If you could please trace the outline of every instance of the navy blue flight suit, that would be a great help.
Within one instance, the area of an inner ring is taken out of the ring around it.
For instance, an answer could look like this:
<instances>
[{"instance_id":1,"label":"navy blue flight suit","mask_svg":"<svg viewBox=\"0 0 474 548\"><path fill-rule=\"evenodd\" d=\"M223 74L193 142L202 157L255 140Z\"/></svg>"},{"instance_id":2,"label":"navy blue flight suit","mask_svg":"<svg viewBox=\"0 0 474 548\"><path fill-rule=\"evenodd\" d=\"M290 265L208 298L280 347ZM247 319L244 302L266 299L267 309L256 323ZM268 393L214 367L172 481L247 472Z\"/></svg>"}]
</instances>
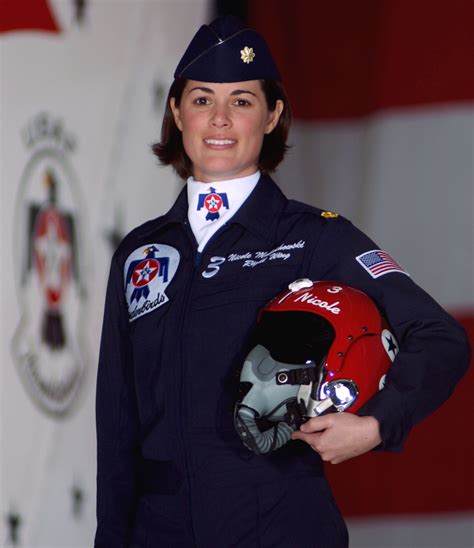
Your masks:
<instances>
[{"instance_id":1,"label":"navy blue flight suit","mask_svg":"<svg viewBox=\"0 0 474 548\"><path fill-rule=\"evenodd\" d=\"M385 387L359 413L374 415L380 422L383 450L399 450L412 426L434 410L449 396L468 365L469 350L465 335L459 325L405 274L393 272L374 279L354 258L378 247L344 218L324 218L318 209L285 198L273 181L264 174L246 202L200 253L188 223L186 188L168 213L135 229L122 242L113 257L106 299L97 386L98 486L96 547L307 547L334 548L347 546L347 531L324 476L320 456L303 443L293 441L269 456L256 456L244 447L233 427L233 409L238 383L237 372L249 350L249 335L255 323L258 309L297 278L337 280L358 288L374 298L395 331L402 348L389 372ZM160 275L160 292L147 295L149 278ZM140 250L148 248L157 262L140 263ZM152 254L164 249L160 257Z\"/></svg>"}]
</instances>

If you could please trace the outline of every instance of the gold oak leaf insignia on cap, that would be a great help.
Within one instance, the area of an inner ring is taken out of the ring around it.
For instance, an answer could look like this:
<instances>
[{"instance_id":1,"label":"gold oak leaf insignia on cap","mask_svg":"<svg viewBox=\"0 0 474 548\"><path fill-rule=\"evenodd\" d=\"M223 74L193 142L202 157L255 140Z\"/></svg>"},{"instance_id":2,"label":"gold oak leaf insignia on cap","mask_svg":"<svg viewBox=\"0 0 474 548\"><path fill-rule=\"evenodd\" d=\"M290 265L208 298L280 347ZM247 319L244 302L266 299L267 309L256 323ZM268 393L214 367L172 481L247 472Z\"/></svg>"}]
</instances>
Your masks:
<instances>
[{"instance_id":1,"label":"gold oak leaf insignia on cap","mask_svg":"<svg viewBox=\"0 0 474 548\"><path fill-rule=\"evenodd\" d=\"M329 211L323 211L321 214L322 217L327 218L337 218L339 215L340 214Z\"/></svg>"},{"instance_id":2,"label":"gold oak leaf insignia on cap","mask_svg":"<svg viewBox=\"0 0 474 548\"><path fill-rule=\"evenodd\" d=\"M240 52L242 61L245 63L249 64L249 63L253 62L255 55L253 48L246 46Z\"/></svg>"}]
</instances>

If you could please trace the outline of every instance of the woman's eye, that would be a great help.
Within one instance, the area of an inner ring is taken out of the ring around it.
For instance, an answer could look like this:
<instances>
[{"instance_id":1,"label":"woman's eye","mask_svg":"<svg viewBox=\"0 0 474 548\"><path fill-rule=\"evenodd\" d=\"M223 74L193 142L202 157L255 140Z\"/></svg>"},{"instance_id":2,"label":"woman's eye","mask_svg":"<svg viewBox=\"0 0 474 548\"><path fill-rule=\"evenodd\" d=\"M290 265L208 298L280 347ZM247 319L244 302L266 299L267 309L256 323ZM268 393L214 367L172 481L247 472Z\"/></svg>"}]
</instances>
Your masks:
<instances>
[{"instance_id":1,"label":"woman's eye","mask_svg":"<svg viewBox=\"0 0 474 548\"><path fill-rule=\"evenodd\" d=\"M199 97L194 100L194 104L201 106L201 105L205 105L209 104L209 102L208 98L204 97Z\"/></svg>"},{"instance_id":2,"label":"woman's eye","mask_svg":"<svg viewBox=\"0 0 474 548\"><path fill-rule=\"evenodd\" d=\"M244 99L237 99L234 104L238 106L250 106L250 102L248 100Z\"/></svg>"}]
</instances>

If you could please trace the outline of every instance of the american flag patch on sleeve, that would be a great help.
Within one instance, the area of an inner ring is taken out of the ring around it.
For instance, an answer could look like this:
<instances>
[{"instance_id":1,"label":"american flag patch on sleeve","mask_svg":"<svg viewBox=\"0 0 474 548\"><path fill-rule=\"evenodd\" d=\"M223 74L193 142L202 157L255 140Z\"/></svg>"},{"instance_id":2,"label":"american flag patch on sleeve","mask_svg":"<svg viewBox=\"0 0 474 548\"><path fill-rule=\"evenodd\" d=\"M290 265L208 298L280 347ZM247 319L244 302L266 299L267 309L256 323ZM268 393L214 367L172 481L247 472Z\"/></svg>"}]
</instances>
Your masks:
<instances>
[{"instance_id":1,"label":"american flag patch on sleeve","mask_svg":"<svg viewBox=\"0 0 474 548\"><path fill-rule=\"evenodd\" d=\"M396 272L410 276L387 252L380 250L371 250L356 257L356 259L359 263L374 279L389 273Z\"/></svg>"}]
</instances>

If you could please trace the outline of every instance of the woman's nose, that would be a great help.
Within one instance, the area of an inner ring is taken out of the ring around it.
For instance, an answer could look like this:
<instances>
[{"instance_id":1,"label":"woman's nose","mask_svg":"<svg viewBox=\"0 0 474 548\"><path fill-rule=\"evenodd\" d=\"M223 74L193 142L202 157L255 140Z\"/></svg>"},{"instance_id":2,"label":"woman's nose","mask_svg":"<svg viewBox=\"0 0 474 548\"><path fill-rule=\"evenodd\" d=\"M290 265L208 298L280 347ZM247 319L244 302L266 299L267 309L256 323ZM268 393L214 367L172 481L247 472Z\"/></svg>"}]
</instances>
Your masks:
<instances>
[{"instance_id":1,"label":"woman's nose","mask_svg":"<svg viewBox=\"0 0 474 548\"><path fill-rule=\"evenodd\" d=\"M216 106L212 114L210 121L211 125L216 128L229 127L231 126L231 122L226 106Z\"/></svg>"}]
</instances>

